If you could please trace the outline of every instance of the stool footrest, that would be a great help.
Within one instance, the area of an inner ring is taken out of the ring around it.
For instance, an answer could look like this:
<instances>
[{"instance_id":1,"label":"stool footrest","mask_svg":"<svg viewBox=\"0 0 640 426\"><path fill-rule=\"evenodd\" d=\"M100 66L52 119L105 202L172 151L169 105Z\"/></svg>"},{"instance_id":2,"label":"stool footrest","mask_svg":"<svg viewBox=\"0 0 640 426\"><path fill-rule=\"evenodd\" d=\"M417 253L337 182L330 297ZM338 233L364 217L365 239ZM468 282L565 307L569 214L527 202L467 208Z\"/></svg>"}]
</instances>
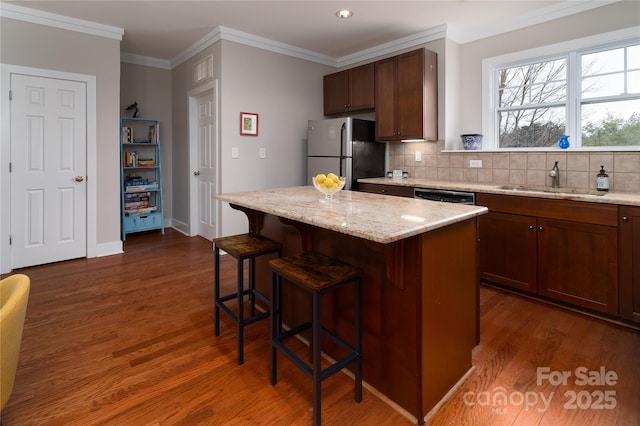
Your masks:
<instances>
[{"instance_id":1,"label":"stool footrest","mask_svg":"<svg viewBox=\"0 0 640 426\"><path fill-rule=\"evenodd\" d=\"M352 352L341 359L336 361L331 365L320 371L319 381L322 381L346 367L350 363L357 359L361 355L356 352ZM272 344L279 349L297 366L310 377L313 377L313 369L304 361L283 343L279 341L277 341Z\"/></svg>"}]
</instances>

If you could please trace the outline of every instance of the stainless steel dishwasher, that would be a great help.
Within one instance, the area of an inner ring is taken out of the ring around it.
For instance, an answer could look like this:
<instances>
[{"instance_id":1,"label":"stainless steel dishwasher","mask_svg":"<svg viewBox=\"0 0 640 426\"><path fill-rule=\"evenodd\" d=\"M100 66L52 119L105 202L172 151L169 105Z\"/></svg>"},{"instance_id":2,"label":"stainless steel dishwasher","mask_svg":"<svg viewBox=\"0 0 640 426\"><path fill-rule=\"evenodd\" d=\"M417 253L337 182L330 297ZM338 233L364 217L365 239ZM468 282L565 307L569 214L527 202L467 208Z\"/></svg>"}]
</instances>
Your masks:
<instances>
[{"instance_id":1,"label":"stainless steel dishwasher","mask_svg":"<svg viewBox=\"0 0 640 426\"><path fill-rule=\"evenodd\" d=\"M427 188L414 188L414 198L418 198L435 201L475 205L475 193L471 192L467 192Z\"/></svg>"}]
</instances>

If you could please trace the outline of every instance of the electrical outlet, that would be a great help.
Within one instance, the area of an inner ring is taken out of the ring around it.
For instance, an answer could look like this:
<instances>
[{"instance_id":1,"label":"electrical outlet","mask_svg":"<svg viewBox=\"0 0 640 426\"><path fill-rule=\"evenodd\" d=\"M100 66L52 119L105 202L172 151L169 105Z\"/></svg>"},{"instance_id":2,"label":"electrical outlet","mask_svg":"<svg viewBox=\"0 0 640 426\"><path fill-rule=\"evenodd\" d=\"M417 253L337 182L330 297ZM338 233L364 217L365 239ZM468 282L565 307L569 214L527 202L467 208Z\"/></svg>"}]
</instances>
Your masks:
<instances>
[{"instance_id":1,"label":"electrical outlet","mask_svg":"<svg viewBox=\"0 0 640 426\"><path fill-rule=\"evenodd\" d=\"M469 163L469 167L474 168L481 168L482 166L482 160L470 160Z\"/></svg>"},{"instance_id":2,"label":"electrical outlet","mask_svg":"<svg viewBox=\"0 0 640 426\"><path fill-rule=\"evenodd\" d=\"M260 148L259 149L259 158L263 159L266 158L266 148L262 147Z\"/></svg>"},{"instance_id":3,"label":"electrical outlet","mask_svg":"<svg viewBox=\"0 0 640 426\"><path fill-rule=\"evenodd\" d=\"M417 151L415 153L415 161L417 162L421 162L421 152Z\"/></svg>"},{"instance_id":4,"label":"electrical outlet","mask_svg":"<svg viewBox=\"0 0 640 426\"><path fill-rule=\"evenodd\" d=\"M232 147L231 150L231 156L234 160L235 159L239 158L239 148L237 147Z\"/></svg>"}]
</instances>

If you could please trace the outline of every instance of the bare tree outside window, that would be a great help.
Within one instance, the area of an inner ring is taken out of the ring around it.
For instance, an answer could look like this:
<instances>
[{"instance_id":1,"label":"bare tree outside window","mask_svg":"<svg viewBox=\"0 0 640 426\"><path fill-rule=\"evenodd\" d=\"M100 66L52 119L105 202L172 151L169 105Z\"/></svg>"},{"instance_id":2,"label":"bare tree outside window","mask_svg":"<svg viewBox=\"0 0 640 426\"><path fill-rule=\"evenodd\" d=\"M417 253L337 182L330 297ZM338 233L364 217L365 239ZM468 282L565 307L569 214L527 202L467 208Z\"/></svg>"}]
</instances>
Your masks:
<instances>
[{"instance_id":1,"label":"bare tree outside window","mask_svg":"<svg viewBox=\"0 0 640 426\"><path fill-rule=\"evenodd\" d=\"M575 52L563 56L496 69L497 107L495 111L499 135L498 148L546 148L556 146L561 135L569 135L569 129L577 128L579 134L574 136L573 142L585 147L608 146L640 146L640 44L635 43L583 53ZM568 88L572 83L578 86L577 93L570 96ZM569 68L569 57L577 57L578 66Z\"/></svg>"},{"instance_id":2,"label":"bare tree outside window","mask_svg":"<svg viewBox=\"0 0 640 426\"><path fill-rule=\"evenodd\" d=\"M565 134L566 120L567 80L567 58L553 60L502 69L498 71L498 93L499 147L504 148L529 147L550 147L557 143L561 135Z\"/></svg>"}]
</instances>

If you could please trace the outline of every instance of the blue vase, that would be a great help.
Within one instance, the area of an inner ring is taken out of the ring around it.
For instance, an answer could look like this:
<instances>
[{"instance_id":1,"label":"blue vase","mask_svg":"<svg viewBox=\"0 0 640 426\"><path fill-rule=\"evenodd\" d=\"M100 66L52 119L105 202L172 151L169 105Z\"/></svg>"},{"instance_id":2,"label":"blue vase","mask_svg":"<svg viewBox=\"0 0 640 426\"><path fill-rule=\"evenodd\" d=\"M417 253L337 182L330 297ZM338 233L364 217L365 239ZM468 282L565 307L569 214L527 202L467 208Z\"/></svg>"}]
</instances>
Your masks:
<instances>
[{"instance_id":1,"label":"blue vase","mask_svg":"<svg viewBox=\"0 0 640 426\"><path fill-rule=\"evenodd\" d=\"M565 149L569 148L570 144L568 139L569 137L570 136L563 135L562 137L561 135L559 142L558 141L558 145L561 149Z\"/></svg>"}]
</instances>

